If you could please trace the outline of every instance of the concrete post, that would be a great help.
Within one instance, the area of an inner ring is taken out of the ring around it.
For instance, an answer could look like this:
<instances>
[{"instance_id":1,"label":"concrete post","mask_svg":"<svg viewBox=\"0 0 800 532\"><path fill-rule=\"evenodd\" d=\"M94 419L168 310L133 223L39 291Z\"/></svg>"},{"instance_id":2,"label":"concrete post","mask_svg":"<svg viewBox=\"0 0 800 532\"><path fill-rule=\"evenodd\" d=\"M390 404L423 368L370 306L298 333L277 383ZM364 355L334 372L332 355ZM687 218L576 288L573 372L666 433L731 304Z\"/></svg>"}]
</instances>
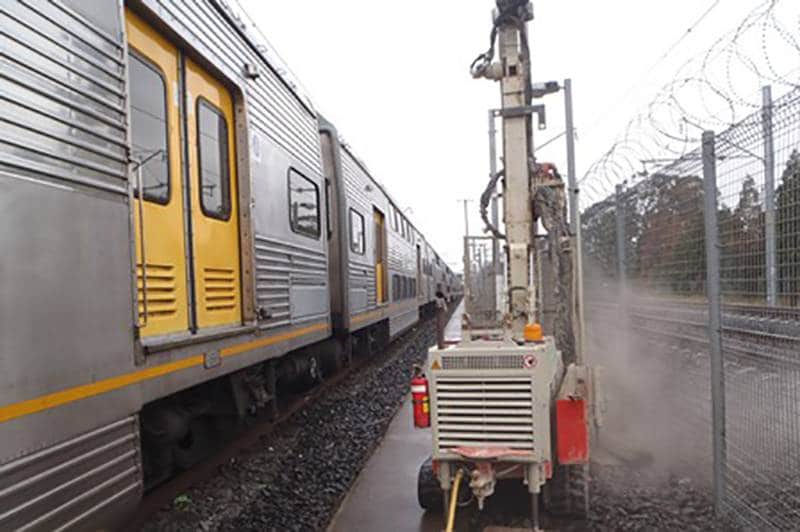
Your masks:
<instances>
[{"instance_id":1,"label":"concrete post","mask_svg":"<svg viewBox=\"0 0 800 532\"><path fill-rule=\"evenodd\" d=\"M707 294L709 305L709 331L711 367L713 470L714 511L720 516L725 493L726 447L724 367L723 361L720 264L716 170L715 137L714 131L705 131L702 137L702 150L705 202L704 216L707 278Z\"/></svg>"}]
</instances>

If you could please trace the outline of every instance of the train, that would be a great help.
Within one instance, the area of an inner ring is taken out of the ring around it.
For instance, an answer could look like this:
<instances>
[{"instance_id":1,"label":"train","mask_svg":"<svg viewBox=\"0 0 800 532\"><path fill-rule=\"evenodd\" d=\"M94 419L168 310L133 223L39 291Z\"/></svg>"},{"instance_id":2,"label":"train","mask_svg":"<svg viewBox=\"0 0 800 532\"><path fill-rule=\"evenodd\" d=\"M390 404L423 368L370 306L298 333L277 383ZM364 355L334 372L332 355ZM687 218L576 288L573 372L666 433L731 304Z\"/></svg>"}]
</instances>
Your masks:
<instances>
[{"instance_id":1,"label":"train","mask_svg":"<svg viewBox=\"0 0 800 532\"><path fill-rule=\"evenodd\" d=\"M0 91L0 391L0 530L96 530L116 523L135 508L147 490L179 470L191 467L250 415L274 409L282 387L317 380L349 363L353 354L371 354L433 312L439 299L454 300L462 291L458 277L327 120L319 114L224 0L13 0L0 6L3 46Z\"/></svg>"}]
</instances>

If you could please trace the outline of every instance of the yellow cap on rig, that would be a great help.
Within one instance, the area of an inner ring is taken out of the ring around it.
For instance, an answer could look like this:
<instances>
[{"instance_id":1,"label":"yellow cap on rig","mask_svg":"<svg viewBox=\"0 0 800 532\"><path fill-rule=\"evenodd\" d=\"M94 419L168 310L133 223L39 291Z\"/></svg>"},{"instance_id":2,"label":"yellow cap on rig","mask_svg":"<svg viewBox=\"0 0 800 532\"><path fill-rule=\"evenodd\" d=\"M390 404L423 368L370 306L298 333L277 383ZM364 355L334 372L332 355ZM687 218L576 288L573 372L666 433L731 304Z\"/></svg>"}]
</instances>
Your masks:
<instances>
[{"instance_id":1,"label":"yellow cap on rig","mask_svg":"<svg viewBox=\"0 0 800 532\"><path fill-rule=\"evenodd\" d=\"M543 340L543 333L541 325L538 323L530 323L525 326L524 333L524 340L532 342L539 342Z\"/></svg>"}]
</instances>

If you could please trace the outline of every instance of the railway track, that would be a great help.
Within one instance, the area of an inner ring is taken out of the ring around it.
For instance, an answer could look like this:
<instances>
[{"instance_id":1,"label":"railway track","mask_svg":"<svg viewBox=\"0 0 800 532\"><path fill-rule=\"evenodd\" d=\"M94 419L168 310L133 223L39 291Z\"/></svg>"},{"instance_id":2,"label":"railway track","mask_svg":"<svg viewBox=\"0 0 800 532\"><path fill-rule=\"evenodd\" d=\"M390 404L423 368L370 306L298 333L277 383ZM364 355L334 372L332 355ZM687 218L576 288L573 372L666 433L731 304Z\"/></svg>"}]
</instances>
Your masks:
<instances>
[{"instance_id":1,"label":"railway track","mask_svg":"<svg viewBox=\"0 0 800 532\"><path fill-rule=\"evenodd\" d=\"M254 417L249 427L236 435L219 450L192 468L182 472L146 493L139 506L133 520L129 522L125 530L129 532L139 531L159 512L180 502L180 497L193 487L201 485L218 474L221 467L237 459L244 458L264 447L286 422L309 406L337 388L345 381L372 366L378 366L402 353L407 346L414 345L423 339L430 343L434 339L435 318L420 321L414 328L392 341L384 352L376 356L355 358L352 364L340 370L309 391L288 397L279 405L279 415L273 419L266 413ZM454 303L448 310L447 317L451 316L458 304Z\"/></svg>"},{"instance_id":2,"label":"railway track","mask_svg":"<svg viewBox=\"0 0 800 532\"><path fill-rule=\"evenodd\" d=\"M800 362L800 309L773 308L736 305L723 306L723 347L727 353L735 354L758 361L795 364ZM679 343L688 342L705 347L709 345L707 305L693 302L680 303L672 301L656 304L652 301L645 303L637 302L628 305L628 316L631 329L646 335L670 338ZM615 303L591 303L588 308L598 316L621 316L620 306Z\"/></svg>"},{"instance_id":3,"label":"railway track","mask_svg":"<svg viewBox=\"0 0 800 532\"><path fill-rule=\"evenodd\" d=\"M761 305L737 303L733 304L723 304L722 309L724 314L766 319L771 320L800 321L800 308L784 307L770 307ZM701 311L707 310L709 304L704 300L688 299L637 298L630 302L631 306L637 307L667 309ZM589 301L588 306L603 307L613 307L619 304L614 301L598 301Z\"/></svg>"}]
</instances>

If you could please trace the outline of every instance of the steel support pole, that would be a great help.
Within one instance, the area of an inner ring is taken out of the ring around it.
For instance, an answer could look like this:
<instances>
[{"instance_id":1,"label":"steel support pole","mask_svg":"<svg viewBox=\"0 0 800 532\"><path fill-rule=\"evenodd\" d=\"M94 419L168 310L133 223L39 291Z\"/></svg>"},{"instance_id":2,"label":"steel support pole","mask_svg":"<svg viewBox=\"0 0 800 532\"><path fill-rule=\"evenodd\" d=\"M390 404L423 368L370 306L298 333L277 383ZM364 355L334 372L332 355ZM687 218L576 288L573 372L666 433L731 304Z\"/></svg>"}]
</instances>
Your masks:
<instances>
[{"instance_id":1,"label":"steel support pole","mask_svg":"<svg viewBox=\"0 0 800 532\"><path fill-rule=\"evenodd\" d=\"M579 200L578 195L579 191L577 183L575 164L575 136L573 112L572 87L572 80L567 78L564 82L564 87L566 130L567 170L569 193L570 220L574 232L579 233L580 229Z\"/></svg>"},{"instance_id":2,"label":"steel support pole","mask_svg":"<svg viewBox=\"0 0 800 532\"><path fill-rule=\"evenodd\" d=\"M725 493L726 447L724 368L723 360L722 339L721 291L717 193L715 142L715 135L713 131L704 131L702 138L702 151L705 205L704 214L707 281L707 295L709 303L709 331L711 366L713 471L714 510L720 516Z\"/></svg>"},{"instance_id":3,"label":"steel support pole","mask_svg":"<svg viewBox=\"0 0 800 532\"><path fill-rule=\"evenodd\" d=\"M767 281L766 286L766 298L768 306L775 306L777 302L776 218L775 201L775 158L773 116L773 107L771 86L765 86L762 90L763 107L762 111L764 142L764 187L765 209L765 259Z\"/></svg>"},{"instance_id":4,"label":"steel support pole","mask_svg":"<svg viewBox=\"0 0 800 532\"><path fill-rule=\"evenodd\" d=\"M500 293L502 289L502 283L500 279L499 241L493 233L492 240L492 265L493 293L492 297L495 314L494 318L499 322L498 316L503 314L499 304L501 300ZM491 109L488 112L490 166L490 179L493 179L497 172L497 155L495 111ZM495 228L499 228L499 212L497 188L496 186L492 192L491 201L491 220Z\"/></svg>"},{"instance_id":5,"label":"steel support pole","mask_svg":"<svg viewBox=\"0 0 800 532\"><path fill-rule=\"evenodd\" d=\"M582 242L579 203L579 190L577 182L575 158L575 136L572 93L572 80L567 78L564 82L567 164L567 173L569 192L570 221L574 240L573 252L574 256L574 298L575 302L574 309L576 323L575 330L576 343L575 354L577 363L582 364L584 360L584 295L582 253Z\"/></svg>"}]
</instances>

